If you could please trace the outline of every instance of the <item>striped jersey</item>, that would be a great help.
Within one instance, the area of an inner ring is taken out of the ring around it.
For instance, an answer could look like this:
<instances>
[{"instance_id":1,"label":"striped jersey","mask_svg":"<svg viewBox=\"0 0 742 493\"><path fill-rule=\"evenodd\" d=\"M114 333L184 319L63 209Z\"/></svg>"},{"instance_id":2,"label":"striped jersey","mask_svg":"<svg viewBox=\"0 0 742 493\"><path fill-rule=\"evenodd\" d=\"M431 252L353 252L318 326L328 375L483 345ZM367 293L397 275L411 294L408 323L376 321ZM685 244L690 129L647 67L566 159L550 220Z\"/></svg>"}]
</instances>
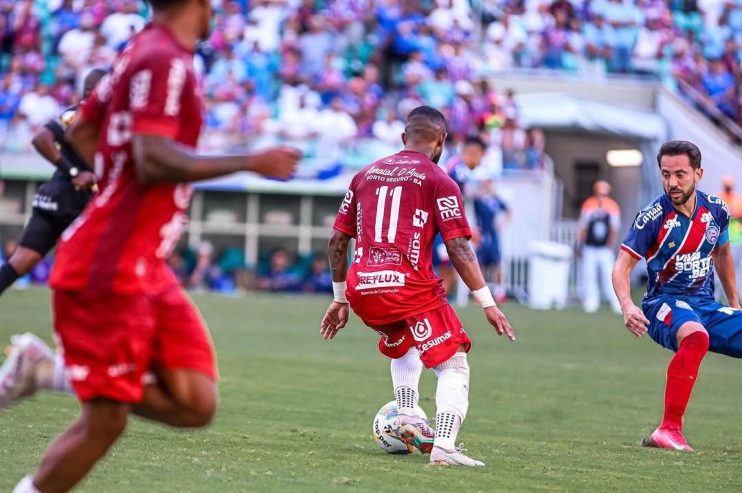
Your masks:
<instances>
[{"instance_id":1,"label":"striped jersey","mask_svg":"<svg viewBox=\"0 0 742 493\"><path fill-rule=\"evenodd\" d=\"M620 248L638 260L644 258L647 263L648 283L646 299L665 294L699 297L713 297L714 290L712 253L717 245L722 246L729 241L728 233L729 211L724 201L713 195L696 190L697 202L696 208L690 218L676 210L667 195L663 194L637 215Z\"/></svg>"}]
</instances>

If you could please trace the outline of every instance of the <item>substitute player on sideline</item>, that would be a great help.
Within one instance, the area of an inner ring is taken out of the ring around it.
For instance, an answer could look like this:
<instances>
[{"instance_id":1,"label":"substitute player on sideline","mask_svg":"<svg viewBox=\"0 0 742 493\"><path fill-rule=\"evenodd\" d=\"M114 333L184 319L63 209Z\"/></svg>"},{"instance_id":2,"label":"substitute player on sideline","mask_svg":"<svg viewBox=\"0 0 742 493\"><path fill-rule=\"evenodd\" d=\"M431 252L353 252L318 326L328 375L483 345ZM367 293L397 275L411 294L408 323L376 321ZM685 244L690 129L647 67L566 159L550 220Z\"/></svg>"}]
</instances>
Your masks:
<instances>
[{"instance_id":1,"label":"substitute player on sideline","mask_svg":"<svg viewBox=\"0 0 742 493\"><path fill-rule=\"evenodd\" d=\"M668 366L663 419L660 425L641 445L687 451L693 451L682 434L683 418L702 361L708 350L738 358L742 356L742 315L736 289L735 274L728 236L729 213L726 204L717 197L700 191L696 188L703 175L700 150L693 143L685 141L669 141L662 146L657 157L665 193L638 214L621 248L613 270L613 285L622 308L626 328L638 338L647 333L659 344L675 352ZM649 280L641 309L634 305L630 296L630 273L641 257L646 259ZM731 306L725 306L715 301L713 279L715 267Z\"/></svg>"},{"instance_id":2,"label":"substitute player on sideline","mask_svg":"<svg viewBox=\"0 0 742 493\"><path fill-rule=\"evenodd\" d=\"M434 274L431 260L434 238L440 231L454 267L483 307L486 318L499 334L505 333L513 341L515 336L508 320L497 307L480 271L476 256L469 245L470 229L464 213L461 193L456 183L437 165L446 137L446 121L440 112L428 106L422 106L410 111L402 138L405 148L397 154L378 160L355 175L339 210L329 244L329 256L333 278L334 298L321 323L321 335L330 340L348 323L349 304L364 323L381 334L379 350L392 359L391 370L394 390L400 414L400 434L422 451L431 453L430 463L472 466L484 466L481 462L468 457L455 447L455 440L468 408L469 369L467 357L471 342L456 314L447 301L441 279ZM423 364L436 372L438 379L436 398L436 434L413 412L418 400L418 384ZM355 255L349 271L347 264L348 244L351 238L356 238Z\"/></svg>"},{"instance_id":3,"label":"substitute player on sideline","mask_svg":"<svg viewBox=\"0 0 742 493\"><path fill-rule=\"evenodd\" d=\"M24 229L17 249L0 268L0 295L18 279L29 273L54 247L63 231L73 222L82 211L92 195L91 189L95 184L95 176L70 146L63 133L76 117L77 105L64 111L59 117L49 121L35 135L31 144L46 160L54 165L56 169L51 179L40 187L34 198L32 216ZM84 79L83 99L88 97L93 88L106 73L100 69L93 69Z\"/></svg>"},{"instance_id":4,"label":"substitute player on sideline","mask_svg":"<svg viewBox=\"0 0 742 493\"><path fill-rule=\"evenodd\" d=\"M211 14L211 0L151 0L154 21L135 37L114 64L110 84L98 86L93 94L98 103L83 104L82 119L92 132L101 128L95 167L99 168L101 191L61 239L52 276L54 320L73 386L82 406L80 418L51 445L35 475L24 478L15 489L16 493L68 491L76 485L107 452L125 430L130 412L177 427L199 427L210 423L217 405L215 360L209 336L201 317L165 263L184 227L192 188L186 183L246 170L284 179L292 174L300 156L294 149L276 148L249 156L204 156L194 153L202 122L202 110L191 60L197 41L208 37ZM143 374L154 366L158 385L143 385Z\"/></svg>"}]
</instances>

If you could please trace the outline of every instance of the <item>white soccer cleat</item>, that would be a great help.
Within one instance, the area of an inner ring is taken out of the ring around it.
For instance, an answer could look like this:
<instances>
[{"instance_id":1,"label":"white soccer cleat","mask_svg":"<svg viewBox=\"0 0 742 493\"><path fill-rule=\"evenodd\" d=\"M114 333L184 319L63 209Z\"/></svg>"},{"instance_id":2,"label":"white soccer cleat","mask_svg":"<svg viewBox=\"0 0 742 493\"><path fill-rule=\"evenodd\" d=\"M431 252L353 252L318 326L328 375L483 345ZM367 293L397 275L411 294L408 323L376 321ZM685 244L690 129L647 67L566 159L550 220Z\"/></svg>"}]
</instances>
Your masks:
<instances>
[{"instance_id":1,"label":"white soccer cleat","mask_svg":"<svg viewBox=\"0 0 742 493\"><path fill-rule=\"evenodd\" d=\"M33 334L26 333L24 334L11 336L11 344L6 350L7 357L0 370L0 409L6 408L13 402L19 399L33 395L36 391L35 370L38 364L45 361L53 364L53 354L45 342Z\"/></svg>"},{"instance_id":2,"label":"white soccer cleat","mask_svg":"<svg viewBox=\"0 0 742 493\"><path fill-rule=\"evenodd\" d=\"M466 449L460 448L456 448L453 450L446 450L438 446L434 446L431 453L430 460L430 465L449 465L475 467L482 467L486 465L481 461L470 458L462 452Z\"/></svg>"}]
</instances>

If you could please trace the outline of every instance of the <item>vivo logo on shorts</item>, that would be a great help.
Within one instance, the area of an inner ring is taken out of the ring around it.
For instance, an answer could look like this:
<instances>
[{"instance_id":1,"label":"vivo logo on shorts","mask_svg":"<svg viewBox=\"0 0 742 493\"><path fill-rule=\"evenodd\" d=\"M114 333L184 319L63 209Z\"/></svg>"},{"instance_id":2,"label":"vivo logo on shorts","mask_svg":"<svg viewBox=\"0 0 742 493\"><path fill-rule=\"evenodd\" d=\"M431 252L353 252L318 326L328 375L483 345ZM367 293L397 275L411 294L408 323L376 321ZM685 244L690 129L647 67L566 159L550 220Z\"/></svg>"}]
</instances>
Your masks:
<instances>
[{"instance_id":1,"label":"vivo logo on shorts","mask_svg":"<svg viewBox=\"0 0 742 493\"><path fill-rule=\"evenodd\" d=\"M391 287L400 287L405 286L405 276L399 272L387 270L370 273L358 272L357 275L358 282L355 289L360 290Z\"/></svg>"},{"instance_id":2,"label":"vivo logo on shorts","mask_svg":"<svg viewBox=\"0 0 742 493\"><path fill-rule=\"evenodd\" d=\"M456 195L436 199L441 217L443 221L460 218L462 217L462 212Z\"/></svg>"},{"instance_id":3,"label":"vivo logo on shorts","mask_svg":"<svg viewBox=\"0 0 742 493\"><path fill-rule=\"evenodd\" d=\"M439 345L452 338L452 334L450 330L442 335L421 345L419 349L421 353L423 353L430 349L431 349Z\"/></svg>"}]
</instances>

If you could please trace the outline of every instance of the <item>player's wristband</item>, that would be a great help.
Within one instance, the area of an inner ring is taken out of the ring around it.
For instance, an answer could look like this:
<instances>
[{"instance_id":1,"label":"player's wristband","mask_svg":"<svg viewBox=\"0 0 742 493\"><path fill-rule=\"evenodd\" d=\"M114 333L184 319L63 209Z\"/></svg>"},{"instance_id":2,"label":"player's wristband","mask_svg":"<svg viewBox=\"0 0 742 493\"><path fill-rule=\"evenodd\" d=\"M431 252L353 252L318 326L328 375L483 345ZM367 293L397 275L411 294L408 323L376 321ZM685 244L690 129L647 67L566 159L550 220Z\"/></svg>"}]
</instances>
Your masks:
<instances>
[{"instance_id":1,"label":"player's wristband","mask_svg":"<svg viewBox=\"0 0 742 493\"><path fill-rule=\"evenodd\" d=\"M492 307L496 305L490 289L486 285L479 289L471 291L474 297L480 304L484 308Z\"/></svg>"},{"instance_id":2,"label":"player's wristband","mask_svg":"<svg viewBox=\"0 0 742 493\"><path fill-rule=\"evenodd\" d=\"M60 156L54 164L59 170L63 172L69 177L73 177L71 171L78 168L68 161L64 156Z\"/></svg>"},{"instance_id":3,"label":"player's wristband","mask_svg":"<svg viewBox=\"0 0 742 493\"><path fill-rule=\"evenodd\" d=\"M333 285L334 301L340 303L349 303L345 295L345 292L347 285L346 281L338 282L333 281Z\"/></svg>"}]
</instances>

